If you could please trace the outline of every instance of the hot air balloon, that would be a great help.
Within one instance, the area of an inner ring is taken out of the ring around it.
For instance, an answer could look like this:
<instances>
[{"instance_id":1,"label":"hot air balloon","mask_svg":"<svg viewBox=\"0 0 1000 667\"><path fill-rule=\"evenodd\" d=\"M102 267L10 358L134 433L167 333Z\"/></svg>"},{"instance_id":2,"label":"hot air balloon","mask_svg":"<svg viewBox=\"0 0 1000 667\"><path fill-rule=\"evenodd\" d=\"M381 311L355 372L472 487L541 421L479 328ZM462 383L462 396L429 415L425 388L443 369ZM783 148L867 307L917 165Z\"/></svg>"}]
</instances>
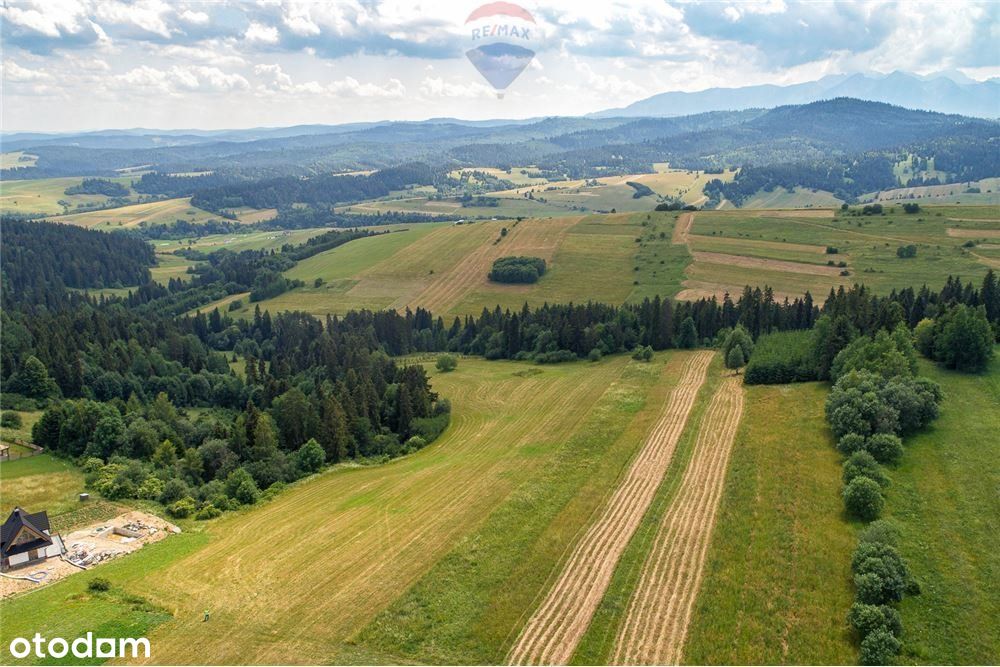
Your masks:
<instances>
[{"instance_id":1,"label":"hot air balloon","mask_svg":"<svg viewBox=\"0 0 1000 667\"><path fill-rule=\"evenodd\" d=\"M496 89L498 97L502 99L504 90L524 71L534 57L535 52L531 47L536 36L536 25L533 17L527 10L515 4L506 2L493 2L481 6L470 14L465 24L469 32L471 48L466 51L466 56L484 78Z\"/></svg>"}]
</instances>

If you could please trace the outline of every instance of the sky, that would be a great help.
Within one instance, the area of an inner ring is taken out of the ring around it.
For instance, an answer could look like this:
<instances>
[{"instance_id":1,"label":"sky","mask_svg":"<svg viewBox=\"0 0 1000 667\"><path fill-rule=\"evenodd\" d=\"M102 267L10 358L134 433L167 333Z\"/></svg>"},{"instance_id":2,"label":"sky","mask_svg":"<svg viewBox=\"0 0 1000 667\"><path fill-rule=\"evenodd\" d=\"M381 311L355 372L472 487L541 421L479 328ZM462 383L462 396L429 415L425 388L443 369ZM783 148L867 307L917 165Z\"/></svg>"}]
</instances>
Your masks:
<instances>
[{"instance_id":1,"label":"sky","mask_svg":"<svg viewBox=\"0 0 1000 667\"><path fill-rule=\"evenodd\" d=\"M453 117L476 119L576 115L627 104L657 93L770 83L784 85L817 79L829 74L957 71L978 81L1000 75L1000 3L953 0L921 3L764 0L756 1L571 0L519 2L532 19L496 13L466 22L483 1L363 0L216 0L212 2L148 0L2 0L2 131L75 131L113 128L210 129ZM473 28L510 23L531 31L517 42L535 55L501 97L465 55L484 41L473 39Z\"/></svg>"}]
</instances>

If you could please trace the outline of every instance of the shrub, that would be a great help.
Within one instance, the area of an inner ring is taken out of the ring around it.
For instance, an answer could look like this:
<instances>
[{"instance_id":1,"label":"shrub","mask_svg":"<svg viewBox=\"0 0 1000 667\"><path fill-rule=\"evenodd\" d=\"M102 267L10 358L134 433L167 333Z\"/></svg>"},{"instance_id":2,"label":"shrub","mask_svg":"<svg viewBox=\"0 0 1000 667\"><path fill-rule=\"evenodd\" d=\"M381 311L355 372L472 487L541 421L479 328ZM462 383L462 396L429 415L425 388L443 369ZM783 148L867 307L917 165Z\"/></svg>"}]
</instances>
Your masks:
<instances>
[{"instance_id":1,"label":"shrub","mask_svg":"<svg viewBox=\"0 0 1000 667\"><path fill-rule=\"evenodd\" d=\"M840 452L846 456L851 456L858 452L865 451L865 438L861 435L857 433L847 433L838 440L837 447Z\"/></svg>"},{"instance_id":2,"label":"shrub","mask_svg":"<svg viewBox=\"0 0 1000 667\"><path fill-rule=\"evenodd\" d=\"M901 648L901 642L887 630L879 628L873 631L861 641L860 659L861 665L886 665L893 664Z\"/></svg>"},{"instance_id":3,"label":"shrub","mask_svg":"<svg viewBox=\"0 0 1000 667\"><path fill-rule=\"evenodd\" d=\"M173 517L178 518L186 518L192 515L196 509L196 502L192 497L188 496L175 502L167 507L167 513Z\"/></svg>"},{"instance_id":4,"label":"shrub","mask_svg":"<svg viewBox=\"0 0 1000 667\"><path fill-rule=\"evenodd\" d=\"M878 433L871 436L864 445L865 450L869 452L879 463L895 463L901 458L903 451L902 441L899 437L893 434L885 433Z\"/></svg>"},{"instance_id":5,"label":"shrub","mask_svg":"<svg viewBox=\"0 0 1000 667\"><path fill-rule=\"evenodd\" d=\"M404 445L404 449L405 453L412 453L421 449L427 445L427 441L422 437L418 435L414 435L408 439Z\"/></svg>"},{"instance_id":6,"label":"shrub","mask_svg":"<svg viewBox=\"0 0 1000 667\"><path fill-rule=\"evenodd\" d=\"M454 371L457 367L457 360L455 356L448 354L443 354L437 357L435 366L438 371L443 372L449 372Z\"/></svg>"},{"instance_id":7,"label":"shrub","mask_svg":"<svg viewBox=\"0 0 1000 667\"><path fill-rule=\"evenodd\" d=\"M207 520L215 518L221 515L222 511L210 502L202 506L195 514L194 518L197 520Z\"/></svg>"},{"instance_id":8,"label":"shrub","mask_svg":"<svg viewBox=\"0 0 1000 667\"><path fill-rule=\"evenodd\" d=\"M978 372L984 368L993 354L994 335L985 311L984 307L973 308L965 305L958 305L943 316L938 323L934 344L934 358L944 363L947 367L964 372Z\"/></svg>"},{"instance_id":9,"label":"shrub","mask_svg":"<svg viewBox=\"0 0 1000 667\"><path fill-rule=\"evenodd\" d=\"M588 360L592 362L600 361L603 355L600 349L595 347L588 353Z\"/></svg>"},{"instance_id":10,"label":"shrub","mask_svg":"<svg viewBox=\"0 0 1000 667\"><path fill-rule=\"evenodd\" d=\"M884 544L891 546L896 546L899 538L899 532L895 525L888 521L880 519L872 522L865 527L861 532L859 536L859 543Z\"/></svg>"},{"instance_id":11,"label":"shrub","mask_svg":"<svg viewBox=\"0 0 1000 667\"><path fill-rule=\"evenodd\" d=\"M733 346L729 351L725 358L725 364L727 368L737 370L742 367L745 363L744 355L742 349L738 346Z\"/></svg>"},{"instance_id":12,"label":"shrub","mask_svg":"<svg viewBox=\"0 0 1000 667\"><path fill-rule=\"evenodd\" d=\"M865 521L870 521L879 517L884 504L884 500L879 483L867 477L857 476L844 488L843 495L846 508L849 514Z\"/></svg>"},{"instance_id":13,"label":"shrub","mask_svg":"<svg viewBox=\"0 0 1000 667\"><path fill-rule=\"evenodd\" d=\"M108 579L101 577L96 577L89 581L87 586L89 591L96 592L108 592L111 588L111 584Z\"/></svg>"},{"instance_id":14,"label":"shrub","mask_svg":"<svg viewBox=\"0 0 1000 667\"><path fill-rule=\"evenodd\" d=\"M654 355L651 346L638 346L633 352L632 359L640 361L650 361Z\"/></svg>"},{"instance_id":15,"label":"shrub","mask_svg":"<svg viewBox=\"0 0 1000 667\"><path fill-rule=\"evenodd\" d=\"M913 590L913 581L907 565L895 547L888 544L873 542L859 543L852 557L851 565L857 589L857 599L868 604L885 604L901 600L906 592Z\"/></svg>"},{"instance_id":16,"label":"shrub","mask_svg":"<svg viewBox=\"0 0 1000 667\"><path fill-rule=\"evenodd\" d=\"M844 462L842 477L843 482L846 486L854 479L860 476L866 477L875 481L884 487L888 485L888 479L880 466L875 459L869 452L863 450L861 451L856 451Z\"/></svg>"},{"instance_id":17,"label":"shrub","mask_svg":"<svg viewBox=\"0 0 1000 667\"><path fill-rule=\"evenodd\" d=\"M260 496L260 492L255 482L251 479L244 479L236 489L234 493L234 499L245 505L251 505L256 503Z\"/></svg>"},{"instance_id":18,"label":"shrub","mask_svg":"<svg viewBox=\"0 0 1000 667\"><path fill-rule=\"evenodd\" d=\"M855 629L862 640L873 631L881 629L886 630L898 638L902 631L902 626L899 614L894 608L888 605L873 605L855 601L848 614L848 622Z\"/></svg>"},{"instance_id":19,"label":"shrub","mask_svg":"<svg viewBox=\"0 0 1000 667\"><path fill-rule=\"evenodd\" d=\"M21 415L19 413L12 411L4 411L0 417L0 427L6 428L17 429L21 427L23 423Z\"/></svg>"}]
</instances>

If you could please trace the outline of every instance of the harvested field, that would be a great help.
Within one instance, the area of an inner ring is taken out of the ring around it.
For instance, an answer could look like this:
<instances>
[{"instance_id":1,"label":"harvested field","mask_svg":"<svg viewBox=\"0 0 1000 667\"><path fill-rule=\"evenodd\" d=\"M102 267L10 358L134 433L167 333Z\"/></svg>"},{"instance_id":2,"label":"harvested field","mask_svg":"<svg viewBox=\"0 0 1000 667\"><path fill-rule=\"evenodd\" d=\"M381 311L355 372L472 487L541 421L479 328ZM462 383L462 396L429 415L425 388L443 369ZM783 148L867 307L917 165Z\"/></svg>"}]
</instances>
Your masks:
<instances>
[{"instance_id":1,"label":"harvested field","mask_svg":"<svg viewBox=\"0 0 1000 667\"><path fill-rule=\"evenodd\" d=\"M673 230L672 241L675 244L686 244L694 221L694 213L683 213L678 217Z\"/></svg>"},{"instance_id":2,"label":"harvested field","mask_svg":"<svg viewBox=\"0 0 1000 667\"><path fill-rule=\"evenodd\" d=\"M441 273L423 290L406 304L410 308L422 307L433 312L447 312L475 287L485 285L489 282L487 276L494 260L504 256L528 255L542 258L550 263L566 232L583 218L568 216L543 220L527 220L516 226L509 228L509 234L499 243L495 244L491 241L469 254L450 271Z\"/></svg>"},{"instance_id":3,"label":"harvested field","mask_svg":"<svg viewBox=\"0 0 1000 667\"><path fill-rule=\"evenodd\" d=\"M966 229L948 228L946 231L948 236L960 238L1000 238L1000 230L986 229Z\"/></svg>"},{"instance_id":4,"label":"harvested field","mask_svg":"<svg viewBox=\"0 0 1000 667\"><path fill-rule=\"evenodd\" d=\"M561 569L561 573L545 599L528 622L508 655L510 664L565 664L574 652L606 590L619 559L652 500L669 464L698 392L704 381L713 353L705 351L692 355L658 422L601 514L578 543Z\"/></svg>"},{"instance_id":5,"label":"harvested field","mask_svg":"<svg viewBox=\"0 0 1000 667\"><path fill-rule=\"evenodd\" d=\"M755 269L762 269L811 275L838 276L843 269L834 266L816 265L797 262L712 252L694 251L692 255L696 261L707 263Z\"/></svg>"},{"instance_id":6,"label":"harvested field","mask_svg":"<svg viewBox=\"0 0 1000 667\"><path fill-rule=\"evenodd\" d=\"M715 394L701 424L693 456L686 469L677 495L659 527L655 541L647 559L618 636L612 662L619 664L678 664L698 591L725 479L729 459L743 407L742 379L735 376L726 379Z\"/></svg>"},{"instance_id":7,"label":"harvested field","mask_svg":"<svg viewBox=\"0 0 1000 667\"><path fill-rule=\"evenodd\" d=\"M835 217L835 212L831 209L792 209L788 210L768 210L755 213L753 217L792 218L826 218L831 219Z\"/></svg>"}]
</instances>

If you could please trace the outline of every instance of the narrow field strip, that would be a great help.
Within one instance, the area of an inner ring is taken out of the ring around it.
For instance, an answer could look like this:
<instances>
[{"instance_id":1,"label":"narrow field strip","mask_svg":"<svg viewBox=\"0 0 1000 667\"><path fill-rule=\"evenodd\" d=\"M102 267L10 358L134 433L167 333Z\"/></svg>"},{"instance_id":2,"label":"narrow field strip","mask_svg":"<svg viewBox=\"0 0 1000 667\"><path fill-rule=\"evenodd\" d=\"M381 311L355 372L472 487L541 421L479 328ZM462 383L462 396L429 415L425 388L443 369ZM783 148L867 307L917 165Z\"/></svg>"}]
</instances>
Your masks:
<instances>
[{"instance_id":1,"label":"narrow field strip","mask_svg":"<svg viewBox=\"0 0 1000 667\"><path fill-rule=\"evenodd\" d=\"M688 627L699 586L721 496L732 446L742 414L743 398L740 377L726 378L713 397L702 421L692 458L686 470L678 493L660 525L617 638L611 662L615 664L679 664Z\"/></svg>"},{"instance_id":2,"label":"narrow field strip","mask_svg":"<svg viewBox=\"0 0 1000 667\"><path fill-rule=\"evenodd\" d=\"M688 244L688 237L692 228L694 220L694 213L683 213L676 220L672 235L672 243L676 245Z\"/></svg>"},{"instance_id":3,"label":"narrow field strip","mask_svg":"<svg viewBox=\"0 0 1000 667\"><path fill-rule=\"evenodd\" d=\"M682 376L646 442L599 517L575 547L551 590L524 628L508 656L509 664L565 664L574 652L606 590L619 559L651 502L672 458L673 453L703 382L714 353L705 351L692 354L682 372Z\"/></svg>"},{"instance_id":4,"label":"narrow field strip","mask_svg":"<svg viewBox=\"0 0 1000 667\"><path fill-rule=\"evenodd\" d=\"M745 268L775 270L791 273L797 273L811 275L818 275L839 276L842 269L838 267L790 261L703 251L692 251L692 255L696 261L700 262Z\"/></svg>"}]
</instances>

